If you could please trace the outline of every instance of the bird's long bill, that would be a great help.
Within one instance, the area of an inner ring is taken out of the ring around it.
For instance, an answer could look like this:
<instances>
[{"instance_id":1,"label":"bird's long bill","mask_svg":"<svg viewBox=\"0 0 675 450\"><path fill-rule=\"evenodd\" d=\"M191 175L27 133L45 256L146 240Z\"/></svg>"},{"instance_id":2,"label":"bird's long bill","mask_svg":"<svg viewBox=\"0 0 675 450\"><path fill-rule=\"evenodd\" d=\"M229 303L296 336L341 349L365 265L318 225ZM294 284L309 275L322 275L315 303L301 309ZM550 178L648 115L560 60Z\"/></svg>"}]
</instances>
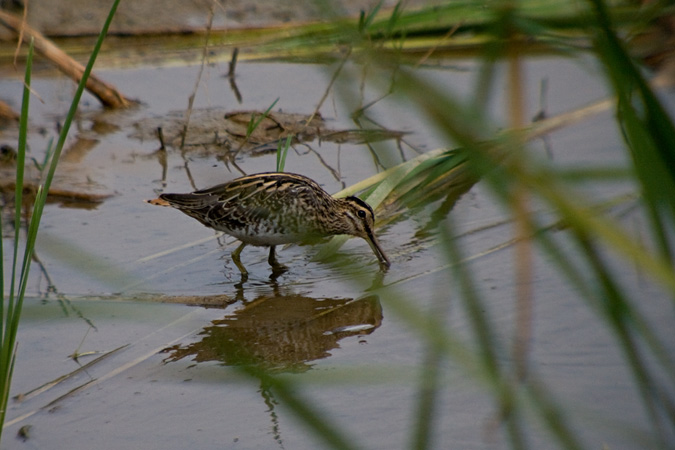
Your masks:
<instances>
[{"instance_id":1,"label":"bird's long bill","mask_svg":"<svg viewBox=\"0 0 675 450\"><path fill-rule=\"evenodd\" d=\"M378 242L375 236L372 232L368 232L367 237L368 235L367 241L378 259L381 265L385 267L385 268L389 268L391 264L389 260L383 251Z\"/></svg>"}]
</instances>

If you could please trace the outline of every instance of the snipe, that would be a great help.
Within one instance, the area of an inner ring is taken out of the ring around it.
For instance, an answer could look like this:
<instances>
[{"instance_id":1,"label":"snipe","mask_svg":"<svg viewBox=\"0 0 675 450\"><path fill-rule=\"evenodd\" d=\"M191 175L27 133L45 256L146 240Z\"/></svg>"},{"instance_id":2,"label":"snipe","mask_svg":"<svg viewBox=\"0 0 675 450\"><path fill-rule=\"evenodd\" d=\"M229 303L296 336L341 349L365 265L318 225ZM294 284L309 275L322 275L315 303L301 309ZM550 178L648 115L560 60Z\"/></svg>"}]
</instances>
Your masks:
<instances>
[{"instance_id":1,"label":"snipe","mask_svg":"<svg viewBox=\"0 0 675 450\"><path fill-rule=\"evenodd\" d=\"M288 173L261 173L243 177L206 189L184 194L161 194L158 199L148 200L150 204L173 207L194 218L206 226L221 231L236 238L243 243L232 253L232 259L243 275L248 274L240 259L241 252L246 245L269 246L270 250L268 261L276 274L285 268L276 261L275 246L288 243L311 242L323 237L344 234L360 237L367 241L378 259L382 267L388 268L390 263L380 246L374 233L374 213L369 205L357 197L334 198L326 192L315 182L304 176Z\"/></svg>"}]
</instances>

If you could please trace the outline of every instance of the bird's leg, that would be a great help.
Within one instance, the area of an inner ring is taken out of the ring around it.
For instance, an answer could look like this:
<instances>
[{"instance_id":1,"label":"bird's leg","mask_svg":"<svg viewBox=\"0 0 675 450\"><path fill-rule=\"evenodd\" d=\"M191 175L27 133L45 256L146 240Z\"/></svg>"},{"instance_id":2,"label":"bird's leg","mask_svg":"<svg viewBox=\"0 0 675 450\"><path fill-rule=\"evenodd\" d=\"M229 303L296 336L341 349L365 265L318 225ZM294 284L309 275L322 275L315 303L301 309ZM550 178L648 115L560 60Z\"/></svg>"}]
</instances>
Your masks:
<instances>
[{"instance_id":1,"label":"bird's leg","mask_svg":"<svg viewBox=\"0 0 675 450\"><path fill-rule=\"evenodd\" d=\"M237 267L240 271L242 275L242 277L244 277L248 275L248 273L246 269L243 265L240 260L240 255L243 249L246 245L243 241L240 246L231 253L231 256L232 260Z\"/></svg>"},{"instance_id":2,"label":"bird's leg","mask_svg":"<svg viewBox=\"0 0 675 450\"><path fill-rule=\"evenodd\" d=\"M270 250L268 260L268 264L269 262L270 266L274 267L279 264L278 263L276 259L275 248L275 246L270 246Z\"/></svg>"},{"instance_id":3,"label":"bird's leg","mask_svg":"<svg viewBox=\"0 0 675 450\"><path fill-rule=\"evenodd\" d=\"M279 263L276 258L275 250L275 246L270 246L270 251L268 259L268 263L272 268L272 278L275 278L287 271L287 267Z\"/></svg>"}]
</instances>

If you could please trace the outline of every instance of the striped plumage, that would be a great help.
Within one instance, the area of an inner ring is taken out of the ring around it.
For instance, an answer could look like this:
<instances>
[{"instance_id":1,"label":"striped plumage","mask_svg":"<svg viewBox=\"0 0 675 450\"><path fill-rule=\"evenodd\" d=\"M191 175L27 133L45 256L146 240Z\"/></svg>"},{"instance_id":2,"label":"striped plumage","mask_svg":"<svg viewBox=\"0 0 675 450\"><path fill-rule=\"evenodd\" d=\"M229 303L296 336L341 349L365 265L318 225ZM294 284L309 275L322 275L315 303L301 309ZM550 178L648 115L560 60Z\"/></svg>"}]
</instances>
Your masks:
<instances>
[{"instance_id":1,"label":"striped plumage","mask_svg":"<svg viewBox=\"0 0 675 450\"><path fill-rule=\"evenodd\" d=\"M286 173L261 173L235 179L227 183L185 194L163 194L148 203L176 208L207 226L226 233L240 240L243 244L232 253L233 260L243 274L247 272L239 260L239 254L245 245L270 246L269 262L275 270L281 267L275 260L275 246L288 243L311 242L322 237L343 234L361 237L369 243L382 266L389 267L389 261L379 245L374 233L374 214L370 206L356 197L337 199L329 195L314 181L301 175Z\"/></svg>"}]
</instances>

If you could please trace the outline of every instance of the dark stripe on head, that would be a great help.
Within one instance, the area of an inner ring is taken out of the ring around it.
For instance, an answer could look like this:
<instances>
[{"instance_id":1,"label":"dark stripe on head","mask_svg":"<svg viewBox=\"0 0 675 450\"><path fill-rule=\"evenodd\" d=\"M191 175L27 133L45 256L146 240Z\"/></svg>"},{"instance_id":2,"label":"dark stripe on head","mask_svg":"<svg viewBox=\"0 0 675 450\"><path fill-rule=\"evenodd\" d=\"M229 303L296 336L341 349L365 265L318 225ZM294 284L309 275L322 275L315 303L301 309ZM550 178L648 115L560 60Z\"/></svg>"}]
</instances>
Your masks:
<instances>
[{"instance_id":1,"label":"dark stripe on head","mask_svg":"<svg viewBox=\"0 0 675 450\"><path fill-rule=\"evenodd\" d=\"M349 196L344 200L350 201L357 204L358 205L365 208L370 211L374 218L374 213L372 208L364 201L357 197L353 196Z\"/></svg>"}]
</instances>

